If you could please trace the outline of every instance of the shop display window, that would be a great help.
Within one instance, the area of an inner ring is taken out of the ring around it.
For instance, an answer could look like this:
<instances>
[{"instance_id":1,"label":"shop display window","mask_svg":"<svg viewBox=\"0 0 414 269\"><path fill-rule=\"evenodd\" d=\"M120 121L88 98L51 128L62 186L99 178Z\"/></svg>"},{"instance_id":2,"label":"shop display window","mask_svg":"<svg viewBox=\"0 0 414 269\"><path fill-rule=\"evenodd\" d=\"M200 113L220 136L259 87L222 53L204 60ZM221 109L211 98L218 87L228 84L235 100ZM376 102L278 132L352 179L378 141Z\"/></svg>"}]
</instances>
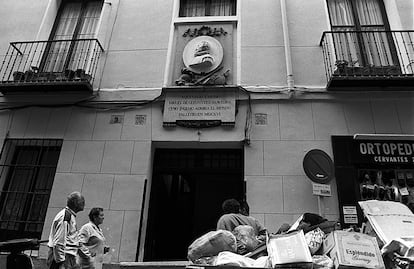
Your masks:
<instances>
[{"instance_id":1,"label":"shop display window","mask_svg":"<svg viewBox=\"0 0 414 269\"><path fill-rule=\"evenodd\" d=\"M414 169L358 169L358 174L360 194L361 200L370 200L372 199L388 201L396 201L401 202L412 207L414 204Z\"/></svg>"}]
</instances>

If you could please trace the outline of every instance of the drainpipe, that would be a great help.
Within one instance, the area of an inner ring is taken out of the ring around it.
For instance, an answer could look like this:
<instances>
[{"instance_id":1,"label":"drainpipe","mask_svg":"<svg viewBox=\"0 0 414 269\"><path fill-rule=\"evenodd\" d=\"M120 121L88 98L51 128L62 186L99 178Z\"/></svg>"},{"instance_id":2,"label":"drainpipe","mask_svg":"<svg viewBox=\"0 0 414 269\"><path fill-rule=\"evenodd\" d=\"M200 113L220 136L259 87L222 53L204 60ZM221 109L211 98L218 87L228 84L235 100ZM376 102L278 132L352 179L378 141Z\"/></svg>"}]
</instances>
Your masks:
<instances>
[{"instance_id":1,"label":"drainpipe","mask_svg":"<svg viewBox=\"0 0 414 269\"><path fill-rule=\"evenodd\" d=\"M289 38L288 23L287 17L286 2L285 0L280 0L281 6L282 23L284 40L285 56L286 65L287 77L288 92L290 93L294 88L294 81L292 67L291 50Z\"/></svg>"}]
</instances>

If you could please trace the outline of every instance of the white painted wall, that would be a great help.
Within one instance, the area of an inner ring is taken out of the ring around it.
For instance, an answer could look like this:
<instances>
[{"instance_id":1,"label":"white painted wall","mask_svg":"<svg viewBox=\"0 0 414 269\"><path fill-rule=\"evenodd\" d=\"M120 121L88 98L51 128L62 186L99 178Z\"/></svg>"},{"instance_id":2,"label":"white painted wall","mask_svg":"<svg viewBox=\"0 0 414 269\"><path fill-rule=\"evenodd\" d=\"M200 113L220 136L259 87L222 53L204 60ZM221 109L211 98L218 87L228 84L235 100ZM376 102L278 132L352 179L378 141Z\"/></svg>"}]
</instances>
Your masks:
<instances>
[{"instance_id":1,"label":"white painted wall","mask_svg":"<svg viewBox=\"0 0 414 269\"><path fill-rule=\"evenodd\" d=\"M0 59L3 60L3 56L6 52L10 42L17 41L27 41L35 39L39 30L42 20L43 15L46 9L49 0L40 0L36 1L24 0L20 0L16 1L2 1L1 5L0 14L1 27L0 28Z\"/></svg>"}]
</instances>

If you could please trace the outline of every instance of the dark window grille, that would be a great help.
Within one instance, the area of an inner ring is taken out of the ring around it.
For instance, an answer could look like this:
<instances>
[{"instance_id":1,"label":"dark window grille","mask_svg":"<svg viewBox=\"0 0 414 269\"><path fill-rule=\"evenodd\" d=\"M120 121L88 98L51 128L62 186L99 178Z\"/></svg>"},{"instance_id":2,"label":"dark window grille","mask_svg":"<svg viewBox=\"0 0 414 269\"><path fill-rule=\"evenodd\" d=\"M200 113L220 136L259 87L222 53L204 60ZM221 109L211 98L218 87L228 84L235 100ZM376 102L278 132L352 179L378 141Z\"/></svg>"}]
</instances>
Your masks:
<instances>
[{"instance_id":1,"label":"dark window grille","mask_svg":"<svg viewBox=\"0 0 414 269\"><path fill-rule=\"evenodd\" d=\"M180 0L180 8L179 17L189 17L210 16L236 16L236 0Z\"/></svg>"},{"instance_id":2,"label":"dark window grille","mask_svg":"<svg viewBox=\"0 0 414 269\"><path fill-rule=\"evenodd\" d=\"M0 183L2 186L2 190L0 194L0 241L18 238L40 238L42 231L57 165L58 160L62 144L62 140L58 139L6 139L0 157Z\"/></svg>"}]
</instances>

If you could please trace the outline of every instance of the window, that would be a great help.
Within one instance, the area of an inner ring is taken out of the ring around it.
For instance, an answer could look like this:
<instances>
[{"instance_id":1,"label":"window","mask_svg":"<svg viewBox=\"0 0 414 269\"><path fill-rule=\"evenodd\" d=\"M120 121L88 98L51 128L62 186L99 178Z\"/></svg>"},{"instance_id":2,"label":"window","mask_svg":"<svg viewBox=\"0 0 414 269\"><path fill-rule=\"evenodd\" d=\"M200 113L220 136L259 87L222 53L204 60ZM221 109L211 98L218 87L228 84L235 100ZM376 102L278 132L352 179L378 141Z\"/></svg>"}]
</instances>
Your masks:
<instances>
[{"instance_id":1,"label":"window","mask_svg":"<svg viewBox=\"0 0 414 269\"><path fill-rule=\"evenodd\" d=\"M398 59L389 27L385 10L382 0L327 0L331 26L334 32L333 36L337 60L345 61L348 65L353 67L364 66L391 66L398 65Z\"/></svg>"},{"instance_id":2,"label":"window","mask_svg":"<svg viewBox=\"0 0 414 269\"><path fill-rule=\"evenodd\" d=\"M187 17L208 16L236 16L236 0L180 0L180 17Z\"/></svg>"},{"instance_id":3,"label":"window","mask_svg":"<svg viewBox=\"0 0 414 269\"><path fill-rule=\"evenodd\" d=\"M22 238L26 237L35 238L40 238L42 231L50 194L56 170L58 160L62 144L62 140L50 140L36 139L32 140L24 139L6 139L1 153L0 176L0 182L2 185L2 190L0 194L0 241L3 241L14 238Z\"/></svg>"},{"instance_id":4,"label":"window","mask_svg":"<svg viewBox=\"0 0 414 269\"><path fill-rule=\"evenodd\" d=\"M49 40L56 41L48 43L47 53L42 60L40 70L50 72L61 72L70 69L75 70L81 67L85 70L89 58L92 53L92 45L91 41L78 39L88 39L95 38L99 22L103 1L90 1L68 0L62 2Z\"/></svg>"}]
</instances>

